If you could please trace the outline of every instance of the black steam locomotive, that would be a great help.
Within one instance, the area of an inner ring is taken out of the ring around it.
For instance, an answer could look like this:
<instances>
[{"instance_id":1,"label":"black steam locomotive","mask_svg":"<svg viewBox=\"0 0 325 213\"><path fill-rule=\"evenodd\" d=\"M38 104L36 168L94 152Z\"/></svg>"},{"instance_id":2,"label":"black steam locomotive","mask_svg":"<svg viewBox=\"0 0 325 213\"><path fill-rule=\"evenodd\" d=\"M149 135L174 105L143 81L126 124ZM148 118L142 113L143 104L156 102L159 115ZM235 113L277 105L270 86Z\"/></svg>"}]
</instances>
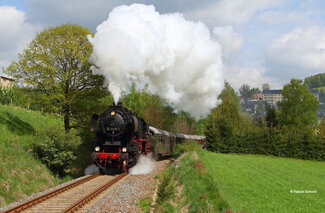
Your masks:
<instances>
[{"instance_id":1,"label":"black steam locomotive","mask_svg":"<svg viewBox=\"0 0 325 213\"><path fill-rule=\"evenodd\" d=\"M93 148L93 152L91 155L94 164L98 166L100 171L104 173L111 171L109 170L120 169L126 171L131 167L135 165L140 154L143 153L153 152L155 158L158 159L163 156L171 155L175 143L181 143L188 139L189 140L196 140L201 143L205 143L205 137L201 136L191 135L177 134L151 127L142 119L138 117L135 113L123 107L121 103L107 107L109 108L100 115L95 114L92 116L91 123L91 130L95 131L96 137Z\"/></svg>"},{"instance_id":2,"label":"black steam locomotive","mask_svg":"<svg viewBox=\"0 0 325 213\"><path fill-rule=\"evenodd\" d=\"M135 165L140 154L141 153L148 153L148 134L149 128L147 123L133 112L123 107L121 103L117 103L119 104L108 107L106 111L99 115L93 114L91 121L91 130L96 132L96 136L92 158L93 162L98 166L101 172L102 172L109 168L119 168L124 170ZM99 119L99 126L96 124Z\"/></svg>"}]
</instances>

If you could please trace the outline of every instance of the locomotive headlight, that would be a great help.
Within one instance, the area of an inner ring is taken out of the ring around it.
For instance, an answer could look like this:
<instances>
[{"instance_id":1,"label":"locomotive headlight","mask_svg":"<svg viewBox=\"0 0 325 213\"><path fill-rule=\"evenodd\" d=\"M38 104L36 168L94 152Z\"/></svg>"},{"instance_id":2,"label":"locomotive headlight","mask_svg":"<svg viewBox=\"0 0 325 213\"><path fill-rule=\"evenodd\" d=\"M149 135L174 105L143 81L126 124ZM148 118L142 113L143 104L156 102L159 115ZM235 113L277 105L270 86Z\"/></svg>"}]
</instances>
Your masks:
<instances>
[{"instance_id":1,"label":"locomotive headlight","mask_svg":"<svg viewBox=\"0 0 325 213\"><path fill-rule=\"evenodd\" d=\"M115 111L112 111L111 114L113 116L116 114Z\"/></svg>"},{"instance_id":2,"label":"locomotive headlight","mask_svg":"<svg viewBox=\"0 0 325 213\"><path fill-rule=\"evenodd\" d=\"M95 148L96 153L97 152L100 151L100 147L98 146L96 147Z\"/></svg>"},{"instance_id":3,"label":"locomotive headlight","mask_svg":"<svg viewBox=\"0 0 325 213\"><path fill-rule=\"evenodd\" d=\"M125 148L124 146L122 149L122 152L126 152L127 150L126 146Z\"/></svg>"}]
</instances>

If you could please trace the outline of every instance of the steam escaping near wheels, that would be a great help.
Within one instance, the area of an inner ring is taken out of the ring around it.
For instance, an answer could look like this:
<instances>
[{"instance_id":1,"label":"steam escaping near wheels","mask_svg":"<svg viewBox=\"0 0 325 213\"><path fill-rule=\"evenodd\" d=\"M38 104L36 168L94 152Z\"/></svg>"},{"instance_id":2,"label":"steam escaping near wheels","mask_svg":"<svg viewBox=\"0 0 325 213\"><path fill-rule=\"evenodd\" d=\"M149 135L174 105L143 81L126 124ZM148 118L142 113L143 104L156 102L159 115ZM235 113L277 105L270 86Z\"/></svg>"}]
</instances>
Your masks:
<instances>
[{"instance_id":1,"label":"steam escaping near wheels","mask_svg":"<svg viewBox=\"0 0 325 213\"><path fill-rule=\"evenodd\" d=\"M134 4L128 6L124 5L114 8L110 13L108 19L98 26L94 37L88 36L89 41L93 46L93 51L90 60L94 64L93 73L105 76L107 85L114 98L116 105L120 97L129 93L133 81L139 89L148 84L148 91L165 99L176 109L185 111L196 117L207 115L211 109L217 105L217 97L223 88L224 81L220 47L219 43L211 38L209 29L201 22L187 21L181 13L167 14L159 14L152 5Z\"/></svg>"},{"instance_id":2,"label":"steam escaping near wheels","mask_svg":"<svg viewBox=\"0 0 325 213\"><path fill-rule=\"evenodd\" d=\"M139 158L137 163L136 166L133 167L129 169L129 173L132 175L147 174L151 172L154 168L155 166L155 162L153 158L148 155L141 155Z\"/></svg>"},{"instance_id":3,"label":"steam escaping near wheels","mask_svg":"<svg viewBox=\"0 0 325 213\"><path fill-rule=\"evenodd\" d=\"M89 175L94 174L99 172L99 168L94 164L92 164L88 166L84 171L85 175Z\"/></svg>"}]
</instances>

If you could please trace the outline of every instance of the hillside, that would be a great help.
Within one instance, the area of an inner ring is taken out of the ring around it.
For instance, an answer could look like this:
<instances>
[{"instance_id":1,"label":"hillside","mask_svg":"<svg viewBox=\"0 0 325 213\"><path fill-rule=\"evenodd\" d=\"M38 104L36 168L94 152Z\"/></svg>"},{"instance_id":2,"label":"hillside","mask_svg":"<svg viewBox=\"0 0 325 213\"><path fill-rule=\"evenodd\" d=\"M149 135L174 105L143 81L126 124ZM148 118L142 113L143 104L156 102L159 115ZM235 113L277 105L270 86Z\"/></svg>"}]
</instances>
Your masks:
<instances>
[{"instance_id":1,"label":"hillside","mask_svg":"<svg viewBox=\"0 0 325 213\"><path fill-rule=\"evenodd\" d=\"M33 141L35 132L45 126L62 122L61 118L49 115L43 115L39 112L31 111L20 108L0 105L0 207L31 194L45 189L63 182L61 179L54 177L50 170L38 160L34 158L30 145Z\"/></svg>"}]
</instances>

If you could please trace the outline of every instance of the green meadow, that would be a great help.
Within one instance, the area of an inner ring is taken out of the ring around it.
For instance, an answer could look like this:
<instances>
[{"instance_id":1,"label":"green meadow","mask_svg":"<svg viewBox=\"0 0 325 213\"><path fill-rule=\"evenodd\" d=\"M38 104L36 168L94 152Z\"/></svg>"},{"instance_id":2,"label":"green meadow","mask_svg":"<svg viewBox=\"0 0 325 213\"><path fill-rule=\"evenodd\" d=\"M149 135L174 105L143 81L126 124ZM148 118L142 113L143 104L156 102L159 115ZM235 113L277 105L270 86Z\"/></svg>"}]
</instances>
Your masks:
<instances>
[{"instance_id":1,"label":"green meadow","mask_svg":"<svg viewBox=\"0 0 325 213\"><path fill-rule=\"evenodd\" d=\"M218 193L222 199L228 203L230 209L235 212L245 211L246 212L325 212L325 162L309 161L295 159L264 156L252 155L219 154L206 151L196 151L199 158L211 178L218 188Z\"/></svg>"},{"instance_id":2,"label":"green meadow","mask_svg":"<svg viewBox=\"0 0 325 213\"><path fill-rule=\"evenodd\" d=\"M24 197L56 185L65 181L54 176L48 168L33 156L31 145L35 137L35 132L47 125L57 124L62 122L61 118L55 116L42 114L41 112L31 111L17 107L15 107L0 105L0 207L8 204Z\"/></svg>"}]
</instances>

